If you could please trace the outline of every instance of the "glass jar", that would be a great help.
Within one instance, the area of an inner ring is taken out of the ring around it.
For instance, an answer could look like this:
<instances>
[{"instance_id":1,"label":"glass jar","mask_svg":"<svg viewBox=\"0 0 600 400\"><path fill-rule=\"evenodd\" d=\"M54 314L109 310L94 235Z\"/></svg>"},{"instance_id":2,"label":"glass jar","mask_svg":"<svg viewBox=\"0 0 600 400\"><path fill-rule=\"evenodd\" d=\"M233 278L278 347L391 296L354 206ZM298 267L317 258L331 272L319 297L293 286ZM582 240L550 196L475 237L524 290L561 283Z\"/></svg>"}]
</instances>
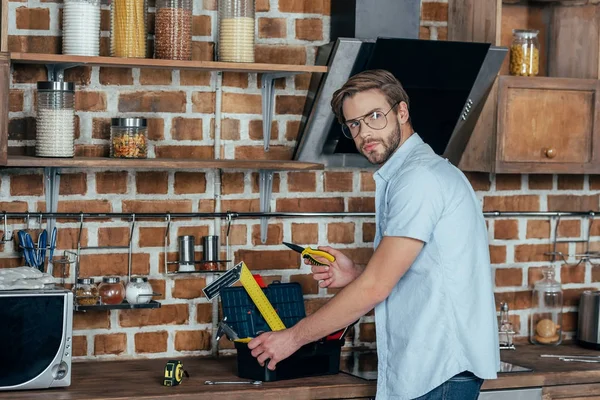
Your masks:
<instances>
[{"instance_id":1,"label":"glass jar","mask_svg":"<svg viewBox=\"0 0 600 400\"><path fill-rule=\"evenodd\" d=\"M62 38L63 50L63 54L70 55L93 56L98 56L100 47L100 23L101 17L100 4L100 0L65 0L63 11L63 34Z\"/></svg>"},{"instance_id":2,"label":"glass jar","mask_svg":"<svg viewBox=\"0 0 600 400\"><path fill-rule=\"evenodd\" d=\"M156 59L191 60L192 52L192 0L156 0L155 23L155 33L154 50Z\"/></svg>"},{"instance_id":3,"label":"glass jar","mask_svg":"<svg viewBox=\"0 0 600 400\"><path fill-rule=\"evenodd\" d=\"M543 279L535 283L532 295L532 306L529 331L530 333L530 340L533 344L548 345L559 345L562 341L562 317L563 293L560 284L554 279L555 273L554 268L543 268Z\"/></svg>"},{"instance_id":4,"label":"glass jar","mask_svg":"<svg viewBox=\"0 0 600 400\"><path fill-rule=\"evenodd\" d=\"M151 285L146 277L132 277L128 283L126 287L126 299L129 304L145 304L150 302L153 294L153 290Z\"/></svg>"},{"instance_id":5,"label":"glass jar","mask_svg":"<svg viewBox=\"0 0 600 400\"><path fill-rule=\"evenodd\" d=\"M255 4L254 0L220 0L218 4L219 27L218 52L219 61L232 62L246 62L250 63L254 62L255 24Z\"/></svg>"},{"instance_id":6,"label":"glass jar","mask_svg":"<svg viewBox=\"0 0 600 400\"><path fill-rule=\"evenodd\" d=\"M45 157L74 157L75 121L74 98L75 86L73 82L65 82L43 81L37 83L36 152L36 156Z\"/></svg>"},{"instance_id":7,"label":"glass jar","mask_svg":"<svg viewBox=\"0 0 600 400\"><path fill-rule=\"evenodd\" d=\"M119 277L104 277L101 283L98 288L100 297L102 304L107 304L112 305L121 304L125 296L125 290L121 282Z\"/></svg>"},{"instance_id":8,"label":"glass jar","mask_svg":"<svg viewBox=\"0 0 600 400\"><path fill-rule=\"evenodd\" d=\"M515 29L513 32L513 40L510 49L510 64L509 71L511 75L520 76L536 76L539 72L539 51L538 30L523 30Z\"/></svg>"},{"instance_id":9,"label":"glass jar","mask_svg":"<svg viewBox=\"0 0 600 400\"><path fill-rule=\"evenodd\" d=\"M77 305L97 305L99 298L99 291L92 278L79 278L75 287L74 288L74 293Z\"/></svg>"},{"instance_id":10,"label":"glass jar","mask_svg":"<svg viewBox=\"0 0 600 400\"><path fill-rule=\"evenodd\" d=\"M118 57L145 58L147 53L147 7L146 0L111 0L111 23L110 42L111 56Z\"/></svg>"},{"instance_id":11,"label":"glass jar","mask_svg":"<svg viewBox=\"0 0 600 400\"><path fill-rule=\"evenodd\" d=\"M111 139L110 156L114 158L147 158L147 120L143 118L113 118L111 122Z\"/></svg>"}]
</instances>

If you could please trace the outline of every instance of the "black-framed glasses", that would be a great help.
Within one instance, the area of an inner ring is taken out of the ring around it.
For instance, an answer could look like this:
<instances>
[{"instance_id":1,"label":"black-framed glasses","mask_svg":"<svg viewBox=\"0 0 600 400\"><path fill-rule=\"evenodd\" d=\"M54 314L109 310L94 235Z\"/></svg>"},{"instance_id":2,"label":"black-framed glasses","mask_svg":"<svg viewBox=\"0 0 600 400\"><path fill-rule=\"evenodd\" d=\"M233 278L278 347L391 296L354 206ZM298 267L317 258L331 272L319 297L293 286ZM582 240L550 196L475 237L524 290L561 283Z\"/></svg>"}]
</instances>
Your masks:
<instances>
[{"instance_id":1,"label":"black-framed glasses","mask_svg":"<svg viewBox=\"0 0 600 400\"><path fill-rule=\"evenodd\" d=\"M362 117L346 121L341 124L343 133L346 137L350 139L354 139L360 133L361 125L361 119L369 127L373 129L378 130L384 129L387 125L387 114L398 105L400 101L394 103L388 111L384 113L380 111L374 111Z\"/></svg>"}]
</instances>

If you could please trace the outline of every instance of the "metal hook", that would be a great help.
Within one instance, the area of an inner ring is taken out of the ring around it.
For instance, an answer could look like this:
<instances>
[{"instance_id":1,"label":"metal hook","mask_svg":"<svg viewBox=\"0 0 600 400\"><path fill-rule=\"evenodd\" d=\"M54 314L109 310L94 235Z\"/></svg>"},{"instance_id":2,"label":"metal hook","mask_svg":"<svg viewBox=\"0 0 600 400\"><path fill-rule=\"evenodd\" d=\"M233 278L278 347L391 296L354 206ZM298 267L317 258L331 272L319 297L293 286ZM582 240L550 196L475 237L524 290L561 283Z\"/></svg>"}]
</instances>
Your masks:
<instances>
[{"instance_id":1,"label":"metal hook","mask_svg":"<svg viewBox=\"0 0 600 400\"><path fill-rule=\"evenodd\" d=\"M170 234L171 216L168 212L166 218L167 224L165 232L164 249L164 262L165 274L169 273L168 272L168 262L167 258L168 248L168 241Z\"/></svg>"},{"instance_id":2,"label":"metal hook","mask_svg":"<svg viewBox=\"0 0 600 400\"><path fill-rule=\"evenodd\" d=\"M30 215L28 212L26 215L26 230L29 230L30 228Z\"/></svg>"},{"instance_id":3,"label":"metal hook","mask_svg":"<svg viewBox=\"0 0 600 400\"><path fill-rule=\"evenodd\" d=\"M128 282L132 281L131 280L132 266L132 240L134 232L135 226L135 213L133 213L132 216L132 221L129 240L128 251Z\"/></svg>"},{"instance_id":4,"label":"metal hook","mask_svg":"<svg viewBox=\"0 0 600 400\"><path fill-rule=\"evenodd\" d=\"M3 222L4 228L2 238L0 239L0 243L6 243L13 240L14 234L9 238L7 236L8 227L7 224L7 214L5 210L3 213Z\"/></svg>"}]
</instances>

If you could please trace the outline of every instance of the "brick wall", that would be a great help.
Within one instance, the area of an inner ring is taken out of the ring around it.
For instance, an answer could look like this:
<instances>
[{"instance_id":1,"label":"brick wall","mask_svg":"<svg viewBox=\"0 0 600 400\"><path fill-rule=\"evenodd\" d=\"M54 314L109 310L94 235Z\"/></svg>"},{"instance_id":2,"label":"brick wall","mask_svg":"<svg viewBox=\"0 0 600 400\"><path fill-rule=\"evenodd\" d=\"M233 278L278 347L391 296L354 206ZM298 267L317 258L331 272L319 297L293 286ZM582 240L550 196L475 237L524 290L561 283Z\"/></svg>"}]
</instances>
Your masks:
<instances>
[{"instance_id":1,"label":"brick wall","mask_svg":"<svg viewBox=\"0 0 600 400\"><path fill-rule=\"evenodd\" d=\"M150 119L151 157L213 157L214 148L215 74L185 71L80 67L68 70L66 80L77 81L78 155L107 155L110 117L125 115L141 115ZM203 297L201 289L212 277L176 277L164 275L162 245L165 223L157 221L140 221L134 235L133 273L148 275L156 291L161 294L162 309L77 313L74 320L76 359L102 359L118 357L163 357L189 354L208 355L211 351L212 305ZM215 170L152 171L86 170L65 170L61 176L59 211L118 212L215 211ZM308 314L322 305L335 292L318 288L296 254L279 245L282 240L305 244L328 244L342 249L360 263L366 263L373 250L374 220L356 218L318 219L270 219L267 244L260 243L260 220L235 220L230 233L231 254L265 276L265 281L301 282ZM295 142L308 82L306 75L278 81L270 152L263 153L259 79L255 74L223 74L222 157L240 159L289 159ZM543 219L489 219L489 234L498 301L509 301L517 331L525 337L531 285L540 275L540 267L549 263L543 252L549 250L551 224ZM257 0L258 35L257 61L313 64L315 46L327 43L329 22L327 0ZM468 174L486 210L510 210L597 209L600 180L585 176L539 176ZM278 211L374 211L374 184L370 171L329 169L325 171L275 173L271 209ZM32 1L10 3L10 50L60 52L60 2ZM9 144L13 152L22 153L35 143L34 82L46 79L44 66L14 65L10 98ZM10 211L45 210L42 170L4 170L0 175L0 209ZM233 171L222 174L221 210L259 211L258 172ZM562 267L558 275L565 285L567 301L565 329L573 332L576 319L576 300L581 289L598 285L600 270L584 262L576 267ZM194 59L211 59L216 21L215 0L194 1ZM82 276L127 275L127 251L86 251L81 262ZM126 221L86 221L81 245L127 245L129 227ZM423 0L420 38L442 40L447 38L447 2ZM176 221L171 230L168 260L175 260L177 236L219 234L224 238L225 231L215 232L212 219ZM350 336L349 346L374 346L374 317L368 314ZM78 223L60 221L60 250L76 247ZM562 238L581 238L585 223L562 220L559 232ZM0 267L16 266L21 262L11 242L0 249ZM103 13L103 55L108 53L108 8ZM559 248L571 254L581 249L571 242ZM594 226L593 236L600 236L600 227ZM220 342L225 349L233 347L227 341ZM23 227L17 220L13 228Z\"/></svg>"}]
</instances>

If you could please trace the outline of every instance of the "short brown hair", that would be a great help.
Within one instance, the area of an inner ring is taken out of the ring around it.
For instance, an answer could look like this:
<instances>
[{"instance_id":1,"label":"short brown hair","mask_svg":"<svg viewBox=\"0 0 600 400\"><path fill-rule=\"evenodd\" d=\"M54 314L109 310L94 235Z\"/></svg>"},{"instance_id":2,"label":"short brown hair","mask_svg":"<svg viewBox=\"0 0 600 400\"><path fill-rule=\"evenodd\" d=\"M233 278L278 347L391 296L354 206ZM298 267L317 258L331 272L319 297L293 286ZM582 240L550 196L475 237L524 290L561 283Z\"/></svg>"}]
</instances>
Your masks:
<instances>
[{"instance_id":1,"label":"short brown hair","mask_svg":"<svg viewBox=\"0 0 600 400\"><path fill-rule=\"evenodd\" d=\"M331 102L332 109L340 124L345 122L342 106L344 101L347 97L351 97L358 93L373 89L379 89L385 96L391 106L402 101L409 105L409 99L407 94L402 85L394 75L387 70L378 69L374 70L369 70L361 72L351 77L341 88L334 92ZM408 121L410 124L410 116Z\"/></svg>"}]
</instances>

